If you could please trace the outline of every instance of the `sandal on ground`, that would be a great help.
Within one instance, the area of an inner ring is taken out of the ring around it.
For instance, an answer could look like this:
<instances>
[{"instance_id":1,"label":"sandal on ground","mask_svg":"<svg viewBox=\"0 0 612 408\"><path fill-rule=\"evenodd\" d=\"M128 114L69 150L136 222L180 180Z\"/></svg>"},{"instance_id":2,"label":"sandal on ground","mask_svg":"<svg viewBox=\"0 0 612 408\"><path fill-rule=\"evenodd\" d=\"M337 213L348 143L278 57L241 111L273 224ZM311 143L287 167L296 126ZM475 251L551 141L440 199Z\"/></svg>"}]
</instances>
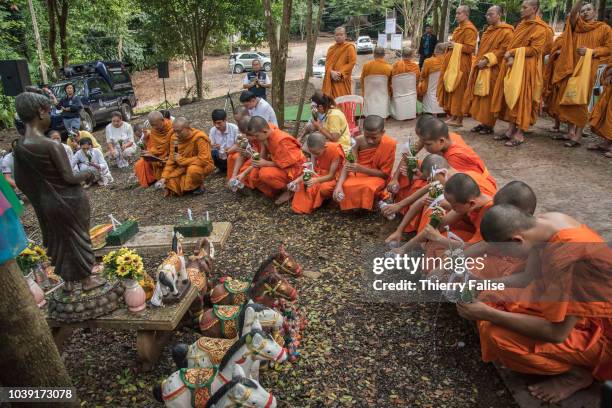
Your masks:
<instances>
[{"instance_id":1,"label":"sandal on ground","mask_svg":"<svg viewBox=\"0 0 612 408\"><path fill-rule=\"evenodd\" d=\"M493 140L499 141L506 140L511 140L509 139L511 138L504 133L503 134L497 135L493 137Z\"/></svg>"},{"instance_id":2,"label":"sandal on ground","mask_svg":"<svg viewBox=\"0 0 612 408\"><path fill-rule=\"evenodd\" d=\"M482 135L488 135L493 133L493 129L489 128L490 127L483 126L483 127L478 133Z\"/></svg>"},{"instance_id":3,"label":"sandal on ground","mask_svg":"<svg viewBox=\"0 0 612 408\"><path fill-rule=\"evenodd\" d=\"M478 133L484 129L484 126L482 125L478 125L476 126L470 130L471 132Z\"/></svg>"},{"instance_id":4,"label":"sandal on ground","mask_svg":"<svg viewBox=\"0 0 612 408\"><path fill-rule=\"evenodd\" d=\"M581 143L573 140L569 140L563 144L565 145L563 146L570 148L580 147L581 145Z\"/></svg>"},{"instance_id":5,"label":"sandal on ground","mask_svg":"<svg viewBox=\"0 0 612 408\"><path fill-rule=\"evenodd\" d=\"M601 144L588 144L586 148L587 150L602 151L604 151L605 152L609 150Z\"/></svg>"},{"instance_id":6,"label":"sandal on ground","mask_svg":"<svg viewBox=\"0 0 612 408\"><path fill-rule=\"evenodd\" d=\"M461 127L463 126L462 123L453 122L451 121L452 122L447 122L447 126L452 127Z\"/></svg>"},{"instance_id":7,"label":"sandal on ground","mask_svg":"<svg viewBox=\"0 0 612 408\"><path fill-rule=\"evenodd\" d=\"M526 140L510 139L512 140L508 140L505 144L504 142L504 146L509 147L515 147L520 145L524 143L525 141Z\"/></svg>"},{"instance_id":8,"label":"sandal on ground","mask_svg":"<svg viewBox=\"0 0 612 408\"><path fill-rule=\"evenodd\" d=\"M561 131L561 129L559 128L552 127L547 130L551 133L560 133Z\"/></svg>"},{"instance_id":9,"label":"sandal on ground","mask_svg":"<svg viewBox=\"0 0 612 408\"><path fill-rule=\"evenodd\" d=\"M551 136L552 141L553 140L560 140L565 141L570 140L568 136L565 134L558 133Z\"/></svg>"}]
</instances>

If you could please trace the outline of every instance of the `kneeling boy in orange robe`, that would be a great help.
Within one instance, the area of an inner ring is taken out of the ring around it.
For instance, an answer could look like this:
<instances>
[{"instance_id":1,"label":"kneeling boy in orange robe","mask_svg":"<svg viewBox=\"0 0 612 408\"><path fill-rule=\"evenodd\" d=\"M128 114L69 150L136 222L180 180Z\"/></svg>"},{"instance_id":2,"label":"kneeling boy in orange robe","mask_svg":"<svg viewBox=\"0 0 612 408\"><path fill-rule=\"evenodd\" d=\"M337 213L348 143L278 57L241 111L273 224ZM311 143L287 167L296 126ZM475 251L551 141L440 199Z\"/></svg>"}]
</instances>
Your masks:
<instances>
[{"instance_id":1,"label":"kneeling boy in orange robe","mask_svg":"<svg viewBox=\"0 0 612 408\"><path fill-rule=\"evenodd\" d=\"M481 224L482 234L487 242L504 244L505 251L528 258L529 266L525 272L500 279L507 287L525 287L525 292L531 296L528 300L505 302L494 307L481 302L459 303L457 307L459 314L466 319L478 321L483 361L498 361L512 370L524 373L551 376L547 381L528 387L533 396L547 402L556 403L589 386L593 381L611 379L612 350L610 332L612 313L612 297L609 273L612 268L612 251L597 233L569 216L559 213L548 213L534 217L511 205L496 205L488 211Z\"/></svg>"},{"instance_id":2,"label":"kneeling boy in orange robe","mask_svg":"<svg viewBox=\"0 0 612 408\"><path fill-rule=\"evenodd\" d=\"M304 183L303 179L303 175L294 181L298 188L294 195L292 202L292 210L297 213L302 214L310 214L315 209L321 206L325 200L331 198L341 171L344 158L343 146L338 143L330 142L319 132L315 132L310 134L306 144L311 155L311 160L313 164L314 175Z\"/></svg>"},{"instance_id":3,"label":"kneeling boy in orange robe","mask_svg":"<svg viewBox=\"0 0 612 408\"><path fill-rule=\"evenodd\" d=\"M202 186L203 181L206 176L213 172L214 168L211 151L211 144L207 135L202 131L192 128L188 120L184 117L180 117L175 120L173 124L174 133L172 137L171 144L173 150L164 169L160 182L165 183L166 192L166 196L171 195L181 196L187 193L199 194L203 193Z\"/></svg>"},{"instance_id":4,"label":"kneeling boy in orange robe","mask_svg":"<svg viewBox=\"0 0 612 408\"><path fill-rule=\"evenodd\" d=\"M356 159L356 163L352 163L347 160L344 165L333 195L335 200L339 202L341 210L360 209L372 210L375 201L383 196L387 181L392 171L395 158L396 141L384 133L384 120L381 116L371 115L364 120L364 135L356 138L356 143L353 147L351 152Z\"/></svg>"},{"instance_id":5,"label":"kneeling boy in orange robe","mask_svg":"<svg viewBox=\"0 0 612 408\"><path fill-rule=\"evenodd\" d=\"M292 136L275 127L271 127L264 118L256 116L249 120L248 133L256 136L262 148L262 156L257 160L252 160L252 165L255 169L259 169L256 184L256 188L270 198L278 196L275 204L281 204L288 201L293 193L287 190L287 185L301 175L303 164L306 160L299 142Z\"/></svg>"},{"instance_id":6,"label":"kneeling boy in orange robe","mask_svg":"<svg viewBox=\"0 0 612 408\"><path fill-rule=\"evenodd\" d=\"M141 157L135 164L134 167L135 174L139 182L142 187L148 187L160 179L167 159L170 151L170 141L172 134L172 121L163 117L162 113L158 111L149 113L148 118L151 128L146 145L146 153L161 160L158 161L148 161Z\"/></svg>"}]
</instances>

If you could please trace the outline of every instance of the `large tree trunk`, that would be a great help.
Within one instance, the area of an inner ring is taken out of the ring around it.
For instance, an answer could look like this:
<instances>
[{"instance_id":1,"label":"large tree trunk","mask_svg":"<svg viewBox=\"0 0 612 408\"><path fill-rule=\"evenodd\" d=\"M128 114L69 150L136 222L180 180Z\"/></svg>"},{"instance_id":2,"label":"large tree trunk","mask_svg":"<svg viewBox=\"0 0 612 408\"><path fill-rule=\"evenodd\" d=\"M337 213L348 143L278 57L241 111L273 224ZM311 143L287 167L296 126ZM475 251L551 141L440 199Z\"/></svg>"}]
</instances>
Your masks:
<instances>
[{"instance_id":1,"label":"large tree trunk","mask_svg":"<svg viewBox=\"0 0 612 408\"><path fill-rule=\"evenodd\" d=\"M59 11L59 26L60 44L62 60L62 66L64 67L68 66L69 62L68 40L67 37L68 36L67 29L67 24L69 8L68 0L61 0L61 8Z\"/></svg>"},{"instance_id":2,"label":"large tree trunk","mask_svg":"<svg viewBox=\"0 0 612 408\"><path fill-rule=\"evenodd\" d=\"M440 17L439 8L439 0L435 0L433 8L433 15L432 30L436 35L437 36L439 32L440 23L439 21Z\"/></svg>"},{"instance_id":3,"label":"large tree trunk","mask_svg":"<svg viewBox=\"0 0 612 408\"><path fill-rule=\"evenodd\" d=\"M4 292L0 299L0 319L3 323L3 327L0 331L0 383L6 387L58 387L67 388L72 387L71 380L67 373L42 312L36 305L21 272L15 262L12 260L0 265L0 286ZM78 403L52 403L54 407L69 407L78 406ZM42 404L32 403L17 404L21 407L38 407Z\"/></svg>"},{"instance_id":4,"label":"large tree trunk","mask_svg":"<svg viewBox=\"0 0 612 408\"><path fill-rule=\"evenodd\" d=\"M571 10L573 6L574 1L572 0L566 0L565 5L565 13L566 19L570 14Z\"/></svg>"},{"instance_id":5,"label":"large tree trunk","mask_svg":"<svg viewBox=\"0 0 612 408\"><path fill-rule=\"evenodd\" d=\"M605 0L599 0L598 3L598 20L601 21L605 21L606 13L606 9L607 1Z\"/></svg>"},{"instance_id":6,"label":"large tree trunk","mask_svg":"<svg viewBox=\"0 0 612 408\"><path fill-rule=\"evenodd\" d=\"M56 78L59 76L60 65L56 50L56 39L57 35L56 30L56 13L57 13L55 0L47 0L48 17L49 29L48 38L48 42L49 50L52 62L53 68Z\"/></svg>"},{"instance_id":7,"label":"large tree trunk","mask_svg":"<svg viewBox=\"0 0 612 408\"><path fill-rule=\"evenodd\" d=\"M446 20L449 20L449 0L443 0L440 11L440 23L439 30L437 35L439 42L447 42L448 30L447 28L450 23ZM445 35L445 30L446 32L446 38Z\"/></svg>"},{"instance_id":8,"label":"large tree trunk","mask_svg":"<svg viewBox=\"0 0 612 408\"><path fill-rule=\"evenodd\" d=\"M275 22L272 7L272 0L262 0L266 23L268 40L270 48L272 67L272 87L271 91L272 101L272 105L276 113L277 119L280 127L284 127L284 97L286 70L288 51L289 34L292 6L292 0L283 0L283 9L280 26Z\"/></svg>"},{"instance_id":9,"label":"large tree trunk","mask_svg":"<svg viewBox=\"0 0 612 408\"><path fill-rule=\"evenodd\" d=\"M449 41L448 40L449 33L450 27L450 8L452 4L451 0L445 0L445 19L443 36L443 42Z\"/></svg>"},{"instance_id":10,"label":"large tree trunk","mask_svg":"<svg viewBox=\"0 0 612 408\"><path fill-rule=\"evenodd\" d=\"M310 77L312 76L312 70L314 54L316 47L317 38L319 33L320 25L324 7L324 0L319 0L319 7L316 21L313 23L312 15L313 5L313 0L309 0L307 6L306 30L307 46L307 51L306 70L302 86L300 97L298 104L298 109L297 118L293 134L297 137L300 129L302 112Z\"/></svg>"}]
</instances>

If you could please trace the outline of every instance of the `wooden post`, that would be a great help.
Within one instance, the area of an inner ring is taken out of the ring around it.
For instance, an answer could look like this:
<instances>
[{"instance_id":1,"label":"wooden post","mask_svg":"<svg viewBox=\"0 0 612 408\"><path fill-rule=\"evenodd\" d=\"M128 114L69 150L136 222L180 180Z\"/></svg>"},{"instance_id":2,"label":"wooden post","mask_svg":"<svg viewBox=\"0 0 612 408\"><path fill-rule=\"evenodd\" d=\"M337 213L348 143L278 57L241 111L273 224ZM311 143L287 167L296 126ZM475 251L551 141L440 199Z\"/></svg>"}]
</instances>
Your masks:
<instances>
[{"instance_id":1,"label":"wooden post","mask_svg":"<svg viewBox=\"0 0 612 408\"><path fill-rule=\"evenodd\" d=\"M123 39L122 35L119 35L118 46L118 57L119 61L123 61Z\"/></svg>"},{"instance_id":2,"label":"wooden post","mask_svg":"<svg viewBox=\"0 0 612 408\"><path fill-rule=\"evenodd\" d=\"M47 74L45 68L43 51L35 13L32 0L28 0L28 2L32 23L35 39L37 50L37 54L39 61L39 67L42 81L44 84L48 83L48 79Z\"/></svg>"}]
</instances>

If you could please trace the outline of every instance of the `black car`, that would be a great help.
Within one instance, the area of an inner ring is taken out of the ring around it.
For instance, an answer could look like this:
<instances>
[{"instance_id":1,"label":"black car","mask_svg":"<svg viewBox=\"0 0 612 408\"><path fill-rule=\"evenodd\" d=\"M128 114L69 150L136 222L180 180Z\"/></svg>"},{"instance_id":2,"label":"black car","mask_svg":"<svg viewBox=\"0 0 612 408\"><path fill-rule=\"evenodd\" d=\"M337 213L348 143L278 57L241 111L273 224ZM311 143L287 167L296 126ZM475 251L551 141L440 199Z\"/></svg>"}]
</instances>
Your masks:
<instances>
[{"instance_id":1,"label":"black car","mask_svg":"<svg viewBox=\"0 0 612 408\"><path fill-rule=\"evenodd\" d=\"M99 124L110 122L112 111L121 111L124 120L128 121L132 118L133 109L137 103L129 73L121 62L115 61L99 61L89 63L73 65L62 69L63 80L49 86L58 101L65 96L64 86L68 83L72 83L75 88L75 93L82 98L84 108L81 112L81 129L91 132ZM52 129L66 133L61 117L61 113L54 108L52 114ZM23 129L23 124L16 117L16 126L18 130Z\"/></svg>"}]
</instances>

